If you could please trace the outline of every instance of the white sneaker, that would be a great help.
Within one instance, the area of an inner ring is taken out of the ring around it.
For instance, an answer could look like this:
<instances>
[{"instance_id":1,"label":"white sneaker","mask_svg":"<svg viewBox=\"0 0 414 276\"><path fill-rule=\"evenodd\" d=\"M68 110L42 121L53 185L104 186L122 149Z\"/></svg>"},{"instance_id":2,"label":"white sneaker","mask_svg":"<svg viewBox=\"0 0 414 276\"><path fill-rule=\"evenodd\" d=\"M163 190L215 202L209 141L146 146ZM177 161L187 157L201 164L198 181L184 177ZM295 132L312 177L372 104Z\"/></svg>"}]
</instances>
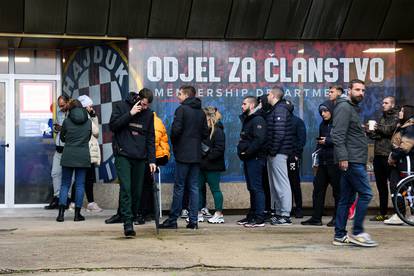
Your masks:
<instances>
[{"instance_id":1,"label":"white sneaker","mask_svg":"<svg viewBox=\"0 0 414 276\"><path fill-rule=\"evenodd\" d=\"M101 212L104 210L100 208L97 203L93 202L90 203L89 202L86 208L86 211L91 212Z\"/></svg>"},{"instance_id":2,"label":"white sneaker","mask_svg":"<svg viewBox=\"0 0 414 276\"><path fill-rule=\"evenodd\" d=\"M398 216L397 214L393 214L389 219L385 220L384 219L384 224L391 225L403 225L404 223Z\"/></svg>"},{"instance_id":3,"label":"white sneaker","mask_svg":"<svg viewBox=\"0 0 414 276\"><path fill-rule=\"evenodd\" d=\"M74 212L75 208L75 203L73 202L72 201L69 205L69 206L68 210Z\"/></svg>"},{"instance_id":4,"label":"white sneaker","mask_svg":"<svg viewBox=\"0 0 414 276\"><path fill-rule=\"evenodd\" d=\"M208 223L219 224L224 223L224 217L221 215L217 215L215 214L212 218L208 219Z\"/></svg>"},{"instance_id":5,"label":"white sneaker","mask_svg":"<svg viewBox=\"0 0 414 276\"><path fill-rule=\"evenodd\" d=\"M209 211L207 207L205 207L201 209L201 211L202 215L208 218L211 218L212 216L212 215Z\"/></svg>"},{"instance_id":6,"label":"white sneaker","mask_svg":"<svg viewBox=\"0 0 414 276\"><path fill-rule=\"evenodd\" d=\"M183 209L181 213L181 218L182 218L185 219L183 218L188 218L188 210L184 209Z\"/></svg>"},{"instance_id":7,"label":"white sneaker","mask_svg":"<svg viewBox=\"0 0 414 276\"><path fill-rule=\"evenodd\" d=\"M198 216L198 222L204 222L204 218L202 214L199 213ZM187 224L189 221L189 217L187 217L186 220Z\"/></svg>"},{"instance_id":8,"label":"white sneaker","mask_svg":"<svg viewBox=\"0 0 414 276\"><path fill-rule=\"evenodd\" d=\"M374 247L378 246L378 243L371 238L369 234L364 232L357 235L353 235L349 234L348 237L350 242L357 245L364 247Z\"/></svg>"}]
</instances>

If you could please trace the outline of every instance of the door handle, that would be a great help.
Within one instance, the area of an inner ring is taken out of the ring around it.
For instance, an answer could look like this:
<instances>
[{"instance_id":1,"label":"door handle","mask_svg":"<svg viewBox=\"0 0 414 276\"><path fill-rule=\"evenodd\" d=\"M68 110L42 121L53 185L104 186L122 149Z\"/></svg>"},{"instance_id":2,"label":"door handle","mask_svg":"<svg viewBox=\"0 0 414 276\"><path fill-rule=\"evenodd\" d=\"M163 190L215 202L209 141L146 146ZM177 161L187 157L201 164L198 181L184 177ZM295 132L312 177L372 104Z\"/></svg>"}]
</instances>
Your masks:
<instances>
[{"instance_id":1,"label":"door handle","mask_svg":"<svg viewBox=\"0 0 414 276\"><path fill-rule=\"evenodd\" d=\"M7 147L8 149L9 145L10 144L2 144L1 146L0 144L1 147L6 148Z\"/></svg>"}]
</instances>

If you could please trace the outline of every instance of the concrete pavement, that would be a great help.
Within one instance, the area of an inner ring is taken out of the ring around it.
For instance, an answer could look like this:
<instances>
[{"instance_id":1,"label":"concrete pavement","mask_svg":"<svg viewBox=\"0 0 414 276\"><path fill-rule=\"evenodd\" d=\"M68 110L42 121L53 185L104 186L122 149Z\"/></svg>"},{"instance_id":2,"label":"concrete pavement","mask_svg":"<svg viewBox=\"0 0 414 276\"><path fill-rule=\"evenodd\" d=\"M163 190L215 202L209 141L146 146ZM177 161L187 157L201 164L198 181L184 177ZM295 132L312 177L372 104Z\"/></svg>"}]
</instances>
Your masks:
<instances>
[{"instance_id":1,"label":"concrete pavement","mask_svg":"<svg viewBox=\"0 0 414 276\"><path fill-rule=\"evenodd\" d=\"M333 229L325 226L320 227L304 226L300 225L300 220L294 220L294 225L281 227L267 225L259 229L247 229L234 223L242 216L225 216L226 223L221 225L200 224L200 230L185 230L185 222L180 219L179 230L162 230L157 237L153 223L135 227L138 236L134 239L123 239L122 224L105 225L103 220L113 214L115 210L106 210L102 213L94 214L83 212L86 216L86 222L73 222L73 214L67 211L64 224L55 222L56 210L49 211L38 209L0 209L0 274L37 275L214 275L274 275L279 272L288 275L305 275L317 273L324 275L413 275L414 267L414 227L406 226L386 226L381 223L366 222L366 229L380 244L378 248L344 247L336 247L332 245ZM325 223L330 219L326 216Z\"/></svg>"}]
</instances>

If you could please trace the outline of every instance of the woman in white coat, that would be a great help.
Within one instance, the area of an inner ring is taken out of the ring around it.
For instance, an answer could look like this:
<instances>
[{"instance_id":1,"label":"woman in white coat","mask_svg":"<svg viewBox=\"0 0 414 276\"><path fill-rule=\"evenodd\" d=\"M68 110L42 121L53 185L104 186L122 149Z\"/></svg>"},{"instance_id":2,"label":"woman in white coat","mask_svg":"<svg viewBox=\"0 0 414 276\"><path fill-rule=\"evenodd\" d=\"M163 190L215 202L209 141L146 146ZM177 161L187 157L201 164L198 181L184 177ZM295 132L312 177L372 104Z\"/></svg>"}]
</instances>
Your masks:
<instances>
[{"instance_id":1,"label":"woman in white coat","mask_svg":"<svg viewBox=\"0 0 414 276\"><path fill-rule=\"evenodd\" d=\"M99 125L98 118L93 108L93 102L91 98L86 95L82 95L78 97L78 99L89 114L89 118L92 123L92 134L89 143L89 148L91 160L91 167L87 170L86 174L85 183L85 192L88 202L86 210L92 212L101 212L102 210L95 201L94 196L93 187L96 180L95 167L100 165L101 159L101 154L98 140L99 136ZM72 186L72 195L75 194ZM73 197L71 201L74 201Z\"/></svg>"}]
</instances>

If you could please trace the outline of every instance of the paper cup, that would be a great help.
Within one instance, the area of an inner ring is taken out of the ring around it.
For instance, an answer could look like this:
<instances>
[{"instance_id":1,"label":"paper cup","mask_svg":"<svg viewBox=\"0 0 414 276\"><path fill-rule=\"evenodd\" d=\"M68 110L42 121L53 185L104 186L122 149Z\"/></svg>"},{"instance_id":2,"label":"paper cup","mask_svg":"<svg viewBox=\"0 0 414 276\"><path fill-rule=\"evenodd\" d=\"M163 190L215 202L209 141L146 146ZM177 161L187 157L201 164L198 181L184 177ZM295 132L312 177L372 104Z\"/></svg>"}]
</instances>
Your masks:
<instances>
[{"instance_id":1,"label":"paper cup","mask_svg":"<svg viewBox=\"0 0 414 276\"><path fill-rule=\"evenodd\" d=\"M368 123L368 128L370 131L374 131L375 129L375 125L377 124L375 120L369 120Z\"/></svg>"}]
</instances>

